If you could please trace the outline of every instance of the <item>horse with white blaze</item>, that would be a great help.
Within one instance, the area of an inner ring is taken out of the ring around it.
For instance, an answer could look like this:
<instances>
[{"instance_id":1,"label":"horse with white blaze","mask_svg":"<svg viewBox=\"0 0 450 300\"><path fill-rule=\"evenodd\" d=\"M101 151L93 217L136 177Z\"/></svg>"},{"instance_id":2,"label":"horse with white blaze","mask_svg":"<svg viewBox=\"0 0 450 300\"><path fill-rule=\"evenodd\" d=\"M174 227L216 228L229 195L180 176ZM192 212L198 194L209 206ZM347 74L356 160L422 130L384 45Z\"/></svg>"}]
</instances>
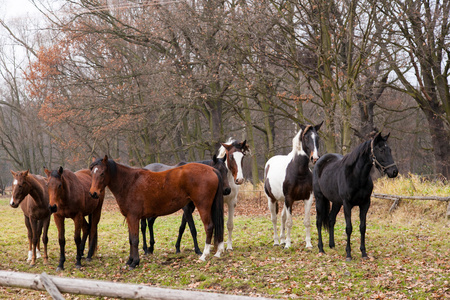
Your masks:
<instances>
[{"instance_id":1,"label":"horse with white blaze","mask_svg":"<svg viewBox=\"0 0 450 300\"><path fill-rule=\"evenodd\" d=\"M318 132L323 122L315 126L299 124L300 130L292 140L292 151L287 155L277 155L269 159L265 166L265 177L264 190L268 199L268 203L274 230L274 245L285 244L285 248L291 247L291 231L293 223L292 218L292 206L295 201L304 200L305 210L304 223L306 231L306 247L312 249L310 229L311 231L310 216L310 212L313 201L312 173L308 166L310 162L315 163L319 158L319 137ZM278 201L285 201L281 215L280 239L277 232L277 223Z\"/></svg>"}]
</instances>

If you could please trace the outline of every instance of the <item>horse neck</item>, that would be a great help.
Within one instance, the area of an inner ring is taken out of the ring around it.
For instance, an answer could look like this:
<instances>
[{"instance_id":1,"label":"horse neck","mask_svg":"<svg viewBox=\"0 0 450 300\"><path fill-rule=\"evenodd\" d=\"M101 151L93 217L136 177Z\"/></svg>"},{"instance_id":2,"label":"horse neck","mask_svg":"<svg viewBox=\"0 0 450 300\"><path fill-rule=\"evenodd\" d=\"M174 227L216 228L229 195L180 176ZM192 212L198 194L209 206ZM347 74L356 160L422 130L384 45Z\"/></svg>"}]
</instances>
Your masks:
<instances>
[{"instance_id":1,"label":"horse neck","mask_svg":"<svg viewBox=\"0 0 450 300\"><path fill-rule=\"evenodd\" d=\"M116 163L116 169L115 174L110 174L110 179L108 184L107 185L110 190L116 198L116 199L119 197L128 190L128 186L133 183L134 183L134 179L129 175L125 174L128 173L133 173L133 168L120 164ZM128 177L128 180L123 179Z\"/></svg>"},{"instance_id":2,"label":"horse neck","mask_svg":"<svg viewBox=\"0 0 450 300\"><path fill-rule=\"evenodd\" d=\"M310 172L309 167L309 160L308 156L307 156L297 153L293 150L288 156L292 157L291 162L293 162L295 168L294 169L296 170L297 174L308 174L306 173Z\"/></svg>"},{"instance_id":3,"label":"horse neck","mask_svg":"<svg viewBox=\"0 0 450 300\"><path fill-rule=\"evenodd\" d=\"M353 170L352 174L360 179L364 179L370 177L370 172L372 168L373 163L370 156L371 155L370 148L370 140L363 143L353 151L357 153L352 153L348 155L354 154L354 161L349 165Z\"/></svg>"},{"instance_id":4,"label":"horse neck","mask_svg":"<svg viewBox=\"0 0 450 300\"><path fill-rule=\"evenodd\" d=\"M36 175L29 175L27 178L28 183L30 184L31 188L29 193L30 195L36 203L37 205L42 206L48 206L48 195L47 195L45 187L41 183L35 176Z\"/></svg>"}]
</instances>

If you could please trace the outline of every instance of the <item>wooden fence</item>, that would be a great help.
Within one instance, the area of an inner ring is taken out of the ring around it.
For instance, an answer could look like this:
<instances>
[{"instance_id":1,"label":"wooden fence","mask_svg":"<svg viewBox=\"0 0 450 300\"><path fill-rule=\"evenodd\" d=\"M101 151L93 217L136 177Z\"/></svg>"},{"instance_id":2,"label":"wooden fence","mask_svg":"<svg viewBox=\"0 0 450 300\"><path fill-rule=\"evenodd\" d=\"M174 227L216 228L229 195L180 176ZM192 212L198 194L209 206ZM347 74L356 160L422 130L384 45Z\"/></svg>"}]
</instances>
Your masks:
<instances>
[{"instance_id":1,"label":"wooden fence","mask_svg":"<svg viewBox=\"0 0 450 300\"><path fill-rule=\"evenodd\" d=\"M60 300L65 299L61 293L81 294L102 297L107 297L133 299L175 300L185 300L189 299L202 300L254 300L254 297L222 294L206 292L167 289L134 284L117 283L105 281L67 278L54 276L50 276L45 273L39 274L34 274L5 271L0 271L0 285L24 288L38 290L47 290L54 300ZM268 299L260 297L259 299Z\"/></svg>"},{"instance_id":2,"label":"wooden fence","mask_svg":"<svg viewBox=\"0 0 450 300\"><path fill-rule=\"evenodd\" d=\"M400 200L420 200L443 201L448 202L448 205L446 214L447 218L450 218L450 197L428 196L414 196L392 195L376 193L373 193L371 197L375 198L395 201L394 202L389 211L391 213L398 207ZM263 190L256 190L252 191L247 190L245 191L239 191L239 202L251 201L255 209L259 209L263 211L267 211L267 199Z\"/></svg>"}]
</instances>

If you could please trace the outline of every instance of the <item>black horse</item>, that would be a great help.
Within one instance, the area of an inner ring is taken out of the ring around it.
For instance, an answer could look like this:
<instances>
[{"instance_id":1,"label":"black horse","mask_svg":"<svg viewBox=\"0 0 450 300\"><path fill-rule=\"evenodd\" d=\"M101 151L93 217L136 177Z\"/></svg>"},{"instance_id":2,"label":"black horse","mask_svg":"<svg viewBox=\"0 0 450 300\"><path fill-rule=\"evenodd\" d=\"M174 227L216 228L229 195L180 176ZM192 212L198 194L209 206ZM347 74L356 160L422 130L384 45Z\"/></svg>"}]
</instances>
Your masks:
<instances>
[{"instance_id":1,"label":"black horse","mask_svg":"<svg viewBox=\"0 0 450 300\"><path fill-rule=\"evenodd\" d=\"M352 232L351 211L354 206L359 206L360 210L360 224L361 242L360 249L362 254L362 258L367 258L365 245L366 217L370 204L371 195L373 188L373 182L370 175L373 164L381 173L385 173L391 178L397 177L398 171L397 167L393 160L390 149L387 143L389 135L383 137L379 131L374 138L364 142L357 147L350 153L345 156L337 154L327 154L321 157L317 162L314 168L313 175L313 189L316 202L317 220L316 224L319 238L318 244L319 252L324 254L321 229L329 230L329 244L330 248L335 248L334 235L334 227L336 220L336 216L343 205L346 224L347 243L346 250L347 255L346 260L351 262L351 254L350 237ZM330 200L332 204L330 213Z\"/></svg>"},{"instance_id":2,"label":"black horse","mask_svg":"<svg viewBox=\"0 0 450 300\"><path fill-rule=\"evenodd\" d=\"M180 247L182 236L185 230L186 222L189 226L190 231L193 238L195 253L201 255L202 253L198 245L197 238L197 233L194 221L192 215L195 209L195 204L191 201L183 209L182 221L179 229L179 233L176 244L176 253L180 253ZM143 249L145 254L152 254L154 250L154 245L155 243L153 227L155 221L157 217L153 217L149 218L145 218L141 219L141 229L143 240ZM228 179L228 170L225 163L227 157L219 158L215 155L214 155L212 160L196 161L199 163L208 165L218 170L222 176L223 182L223 194L226 195L230 194L231 190ZM144 168L154 172L159 172L164 171L187 164L187 162L181 162L174 166L171 166L159 163L153 163L146 166ZM150 236L149 247L147 247L146 232L147 225L148 225Z\"/></svg>"}]
</instances>

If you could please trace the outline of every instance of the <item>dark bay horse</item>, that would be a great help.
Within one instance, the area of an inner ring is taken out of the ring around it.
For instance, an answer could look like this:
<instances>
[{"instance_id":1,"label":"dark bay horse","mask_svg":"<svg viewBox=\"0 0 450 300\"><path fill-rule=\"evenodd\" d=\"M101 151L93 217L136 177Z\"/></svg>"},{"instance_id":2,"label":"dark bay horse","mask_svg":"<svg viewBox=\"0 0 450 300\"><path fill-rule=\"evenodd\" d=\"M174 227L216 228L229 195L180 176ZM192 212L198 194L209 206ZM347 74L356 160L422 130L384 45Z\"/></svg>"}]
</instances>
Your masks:
<instances>
[{"instance_id":1,"label":"dark bay horse","mask_svg":"<svg viewBox=\"0 0 450 300\"><path fill-rule=\"evenodd\" d=\"M63 270L65 259L65 227L64 223L66 218L71 218L74 222L75 231L74 238L77 250L76 259L76 267L80 268L86 241L89 236L89 249L86 259L90 260L96 251L98 235L97 227L100 220L102 207L104 198L104 193L99 194L96 199L92 199L89 194L91 182L91 177L90 170L86 169L80 170L75 173L67 169L61 167L57 170L50 171L45 168L45 172L48 176L47 181L49 196L50 207L54 215L54 220L58 230L58 237L60 248L60 258L57 270ZM85 216L88 216L89 223L86 221ZM81 239L81 231L83 231L83 236Z\"/></svg>"},{"instance_id":2,"label":"dark bay horse","mask_svg":"<svg viewBox=\"0 0 450 300\"><path fill-rule=\"evenodd\" d=\"M234 226L234 211L237 204L239 190L240 186L245 180L243 174L243 159L250 151L250 150L245 140L240 142L230 138L227 142L221 144L218 153L218 158L226 158L225 162L228 169L228 179L231 191L228 195L224 196L224 201L228 207L228 214L227 227L228 231L227 250L232 250L232 234Z\"/></svg>"},{"instance_id":3,"label":"dark bay horse","mask_svg":"<svg viewBox=\"0 0 450 300\"><path fill-rule=\"evenodd\" d=\"M41 176L32 174L28 171L15 172L11 170L14 180L12 186L12 195L10 203L11 207L16 208L20 205L25 217L25 223L28 233L29 249L27 262L28 260L31 266L34 266L36 262L36 258L40 257L40 249L39 240L42 233L42 240L44 247L44 255L43 253L44 264L48 263L47 245L48 243L48 230L50 222L51 214L49 207L49 198L45 178Z\"/></svg>"},{"instance_id":4,"label":"dark bay horse","mask_svg":"<svg viewBox=\"0 0 450 300\"><path fill-rule=\"evenodd\" d=\"M198 210L205 228L206 236L206 241L204 250L200 260L204 260L209 255L213 233L215 238L215 243L218 247L215 256L219 257L224 248L223 241L223 202L222 179L220 173L212 167L196 163L191 163L162 172L154 172L141 168L134 168L117 163L106 156L103 159L99 158L91 164L92 183L90 191L92 198L97 198L99 194L103 194L107 185L115 197L121 212L126 218L129 230L130 254L127 264L133 270L140 262L138 250L139 238L139 221L143 218L157 217L174 213L192 201Z\"/></svg>"},{"instance_id":5,"label":"dark bay horse","mask_svg":"<svg viewBox=\"0 0 450 300\"><path fill-rule=\"evenodd\" d=\"M193 240L195 252L196 254L201 255L202 253L198 245L197 238L197 233L192 214L195 209L195 206L191 200L183 209L183 215L179 230L179 234L175 245L176 249L176 253L180 253L180 247L182 236L185 230L186 224L188 224ZM141 229L143 240L143 249L145 254L153 253L155 241L154 236L153 227L156 217L146 219L146 218L141 219ZM223 158L218 158L215 154L212 160L196 161L199 163L211 166L220 172L223 180L223 194L226 195L230 194L231 189L229 183L227 174L228 170L225 164L226 156ZM187 164L186 162L181 162L174 166L167 165L159 163L153 163L146 166L144 168L154 172L164 171ZM146 232L147 222L150 234L150 246L148 249L146 239Z\"/></svg>"},{"instance_id":6,"label":"dark bay horse","mask_svg":"<svg viewBox=\"0 0 450 300\"><path fill-rule=\"evenodd\" d=\"M350 153L344 156L337 154L327 154L323 156L317 161L313 173L313 179L314 193L316 200L317 221L316 223L319 239L318 244L319 252L324 254L321 229L329 230L329 244L330 248L335 248L334 233L334 227L337 215L342 206L344 207L344 213L346 224L347 243L346 248L346 260L351 262L351 254L350 237L352 232L351 211L354 206L359 206L360 210L360 226L361 240L360 249L362 254L362 258L366 259L367 255L365 245L366 217L370 204L371 195L373 188L373 182L370 173L373 165L382 173L386 173L390 179L397 176L398 170L393 160L390 149L387 143L389 135L383 137L379 131L374 138L364 142L358 146ZM330 202L331 200L332 206L330 212Z\"/></svg>"},{"instance_id":7,"label":"dark bay horse","mask_svg":"<svg viewBox=\"0 0 450 300\"><path fill-rule=\"evenodd\" d=\"M274 245L285 244L285 248L291 247L291 239L290 235L293 224L292 217L292 206L295 201L304 200L305 212L304 223L306 231L306 248L312 248L310 230L311 226L310 221L310 211L313 203L312 174L309 168L309 163L317 161L319 157L318 149L319 145L319 137L318 132L323 122L314 126L300 124L300 130L292 140L292 151L287 155L278 155L273 157L268 160L265 166L265 182L264 187L265 193L268 199L268 203L274 230ZM281 216L281 230L280 242L277 232L277 224L278 202L283 200L284 204ZM285 227L286 229L286 239L285 236Z\"/></svg>"}]
</instances>

